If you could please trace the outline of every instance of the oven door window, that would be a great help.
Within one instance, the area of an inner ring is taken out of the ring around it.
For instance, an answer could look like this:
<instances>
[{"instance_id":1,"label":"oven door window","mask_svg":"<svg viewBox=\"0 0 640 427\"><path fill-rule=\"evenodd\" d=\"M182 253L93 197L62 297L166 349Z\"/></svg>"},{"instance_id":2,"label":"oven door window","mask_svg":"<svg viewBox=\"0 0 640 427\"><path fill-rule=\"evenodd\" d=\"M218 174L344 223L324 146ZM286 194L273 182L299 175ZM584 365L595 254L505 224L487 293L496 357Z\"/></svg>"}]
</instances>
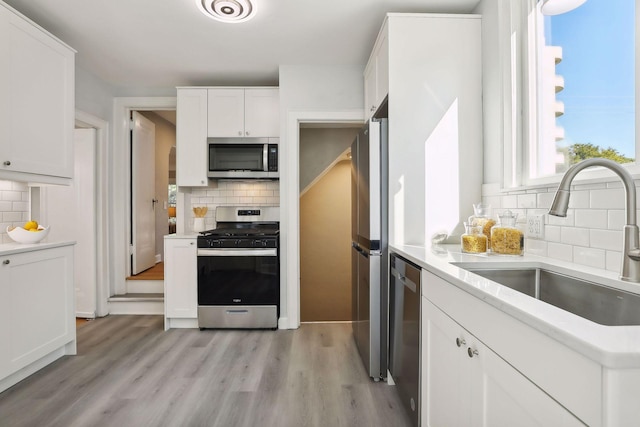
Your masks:
<instances>
[{"instance_id":1,"label":"oven door window","mask_svg":"<svg viewBox=\"0 0 640 427\"><path fill-rule=\"evenodd\" d=\"M264 158L264 144L209 144L209 171L265 171Z\"/></svg>"},{"instance_id":2,"label":"oven door window","mask_svg":"<svg viewBox=\"0 0 640 427\"><path fill-rule=\"evenodd\" d=\"M274 256L198 256L198 305L274 305L278 303L279 297L279 277L278 258Z\"/></svg>"}]
</instances>

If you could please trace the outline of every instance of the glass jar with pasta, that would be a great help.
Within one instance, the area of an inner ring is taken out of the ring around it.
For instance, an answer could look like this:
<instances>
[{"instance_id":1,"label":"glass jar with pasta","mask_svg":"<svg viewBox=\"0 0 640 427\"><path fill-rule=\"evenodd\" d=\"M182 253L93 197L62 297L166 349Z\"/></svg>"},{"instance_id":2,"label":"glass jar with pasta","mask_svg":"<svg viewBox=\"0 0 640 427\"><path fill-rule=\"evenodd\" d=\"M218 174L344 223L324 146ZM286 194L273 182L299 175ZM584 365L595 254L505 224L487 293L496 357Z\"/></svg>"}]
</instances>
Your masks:
<instances>
[{"instance_id":1,"label":"glass jar with pasta","mask_svg":"<svg viewBox=\"0 0 640 427\"><path fill-rule=\"evenodd\" d=\"M503 255L523 255L524 251L524 233L516 227L517 214L507 210L502 215L498 215L498 224L491 228L491 249L493 253Z\"/></svg>"},{"instance_id":2,"label":"glass jar with pasta","mask_svg":"<svg viewBox=\"0 0 640 427\"><path fill-rule=\"evenodd\" d=\"M491 205L483 203L477 203L473 204L474 214L468 218L468 224L475 226L480 226L483 234L487 236L487 250L491 249L491 228L496 224L495 220L491 218Z\"/></svg>"},{"instance_id":3,"label":"glass jar with pasta","mask_svg":"<svg viewBox=\"0 0 640 427\"><path fill-rule=\"evenodd\" d=\"M483 234L482 227L478 225L473 225L469 223L465 222L464 225L465 225L466 233L461 236L461 251L464 253L485 253L487 250L487 236Z\"/></svg>"}]
</instances>

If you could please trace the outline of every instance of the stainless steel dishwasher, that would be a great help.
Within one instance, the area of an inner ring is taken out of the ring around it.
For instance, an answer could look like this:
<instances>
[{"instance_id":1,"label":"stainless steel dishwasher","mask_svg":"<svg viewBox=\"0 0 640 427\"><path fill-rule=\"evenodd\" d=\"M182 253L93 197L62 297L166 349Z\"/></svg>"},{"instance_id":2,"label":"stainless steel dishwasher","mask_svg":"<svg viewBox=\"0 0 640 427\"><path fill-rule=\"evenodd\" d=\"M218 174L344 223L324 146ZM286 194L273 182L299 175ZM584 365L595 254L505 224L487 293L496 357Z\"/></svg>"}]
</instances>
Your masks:
<instances>
[{"instance_id":1,"label":"stainless steel dishwasher","mask_svg":"<svg viewBox=\"0 0 640 427\"><path fill-rule=\"evenodd\" d=\"M419 392L420 370L420 332L421 268L395 254L390 255L390 280L389 359L389 370L401 399L412 420L414 426L418 426L420 418L420 397Z\"/></svg>"}]
</instances>

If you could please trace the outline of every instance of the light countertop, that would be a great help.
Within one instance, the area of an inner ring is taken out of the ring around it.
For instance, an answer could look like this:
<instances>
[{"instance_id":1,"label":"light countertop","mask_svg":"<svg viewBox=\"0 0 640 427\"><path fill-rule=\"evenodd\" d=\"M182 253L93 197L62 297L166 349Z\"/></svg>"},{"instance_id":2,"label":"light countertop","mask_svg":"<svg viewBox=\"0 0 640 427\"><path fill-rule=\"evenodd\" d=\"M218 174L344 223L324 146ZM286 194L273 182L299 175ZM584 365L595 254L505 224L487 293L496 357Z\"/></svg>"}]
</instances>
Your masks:
<instances>
[{"instance_id":1,"label":"light countertop","mask_svg":"<svg viewBox=\"0 0 640 427\"><path fill-rule=\"evenodd\" d=\"M538 267L550 266L555 271L640 295L640 284L625 282L618 279L618 273L532 255L526 255L517 257L489 255L473 255L460 253L460 245L435 245L431 247L423 247L403 245L390 245L389 250L398 254L465 291L566 345L598 363L611 368L640 368L640 326L604 326L583 318L479 276L455 265L462 262L467 267L471 264L489 264L496 268L533 266Z\"/></svg>"},{"instance_id":2,"label":"light countertop","mask_svg":"<svg viewBox=\"0 0 640 427\"><path fill-rule=\"evenodd\" d=\"M0 256L12 255L15 254L28 252L65 246L75 245L76 241L61 241L59 242L43 242L32 244L8 243L4 244L0 244Z\"/></svg>"},{"instance_id":3,"label":"light countertop","mask_svg":"<svg viewBox=\"0 0 640 427\"><path fill-rule=\"evenodd\" d=\"M195 232L194 232L190 234L177 234L177 233L165 235L164 238L167 239L194 239L198 237L199 233Z\"/></svg>"}]
</instances>

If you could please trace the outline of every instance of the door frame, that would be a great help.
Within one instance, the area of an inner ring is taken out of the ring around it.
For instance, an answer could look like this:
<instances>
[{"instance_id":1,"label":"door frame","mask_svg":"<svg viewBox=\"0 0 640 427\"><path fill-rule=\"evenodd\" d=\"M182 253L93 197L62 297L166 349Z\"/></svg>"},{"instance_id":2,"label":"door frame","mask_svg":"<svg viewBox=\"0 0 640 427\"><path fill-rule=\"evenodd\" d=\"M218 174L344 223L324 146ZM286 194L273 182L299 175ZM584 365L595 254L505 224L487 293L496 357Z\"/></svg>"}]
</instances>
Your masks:
<instances>
[{"instance_id":1,"label":"door frame","mask_svg":"<svg viewBox=\"0 0 640 427\"><path fill-rule=\"evenodd\" d=\"M112 149L112 183L113 193L111 211L113 227L111 237L113 244L113 256L112 260L113 272L112 281L113 285L112 294L124 294L126 290L126 277L130 276L131 269L129 261L130 252L129 239L131 230L130 221L131 204L130 200L131 192L129 184L131 180L130 171L129 135L130 127L130 115L131 111L175 110L177 105L177 97L115 97L113 104L113 120L114 135Z\"/></svg>"},{"instance_id":2,"label":"door frame","mask_svg":"<svg viewBox=\"0 0 640 427\"><path fill-rule=\"evenodd\" d=\"M109 126L108 122L90 114L76 109L75 114L75 127L88 127L96 130L96 139L95 184L96 198L95 203L96 219L96 317L105 317L108 313L108 299L110 295L110 274L109 263L111 256L111 252L109 244L110 226L108 219L107 209L109 205L108 160L108 142Z\"/></svg>"},{"instance_id":3,"label":"door frame","mask_svg":"<svg viewBox=\"0 0 640 427\"><path fill-rule=\"evenodd\" d=\"M300 221L299 190L299 136L301 123L362 124L366 122L364 109L356 110L332 111L289 111L286 120L286 138L281 143L281 148L284 142L284 157L280 174L281 214L281 300L286 303L281 309L281 317L279 321L279 329L297 329L300 325Z\"/></svg>"}]
</instances>

